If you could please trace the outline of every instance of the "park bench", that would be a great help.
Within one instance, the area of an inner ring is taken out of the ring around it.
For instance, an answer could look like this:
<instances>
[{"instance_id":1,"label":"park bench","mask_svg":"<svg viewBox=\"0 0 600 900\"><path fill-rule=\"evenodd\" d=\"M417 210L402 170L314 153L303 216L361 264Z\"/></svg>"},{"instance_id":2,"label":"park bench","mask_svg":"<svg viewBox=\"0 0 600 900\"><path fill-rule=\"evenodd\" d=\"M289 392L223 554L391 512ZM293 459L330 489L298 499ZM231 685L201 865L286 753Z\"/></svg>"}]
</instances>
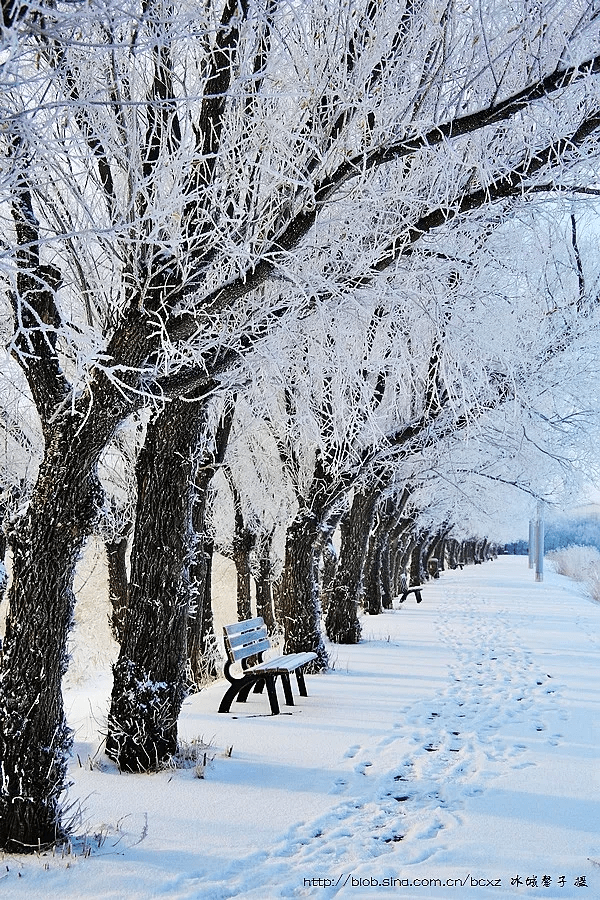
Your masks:
<instances>
[{"instance_id":1,"label":"park bench","mask_svg":"<svg viewBox=\"0 0 600 900\"><path fill-rule=\"evenodd\" d=\"M409 594L414 593L416 598L416 603L421 603L422 599L421 586L417 586L409 587L408 582L408 578L404 572L400 577L400 585L401 593L399 599L400 604L404 602Z\"/></svg>"},{"instance_id":2,"label":"park bench","mask_svg":"<svg viewBox=\"0 0 600 900\"><path fill-rule=\"evenodd\" d=\"M262 662L262 655L272 647L262 618L258 617L224 626L224 643L227 656L223 673L231 685L226 692L219 707L219 712L228 713L236 696L239 702L245 702L251 690L258 694L266 687L272 714L276 716L280 712L276 689L276 681L279 676L283 686L286 706L294 706L289 674L295 674L300 696L307 696L303 670L305 665L317 657L313 652L289 654ZM242 673L239 677L232 674L231 669L237 663L241 665ZM249 665L249 658L257 655L260 661L254 665Z\"/></svg>"}]
</instances>

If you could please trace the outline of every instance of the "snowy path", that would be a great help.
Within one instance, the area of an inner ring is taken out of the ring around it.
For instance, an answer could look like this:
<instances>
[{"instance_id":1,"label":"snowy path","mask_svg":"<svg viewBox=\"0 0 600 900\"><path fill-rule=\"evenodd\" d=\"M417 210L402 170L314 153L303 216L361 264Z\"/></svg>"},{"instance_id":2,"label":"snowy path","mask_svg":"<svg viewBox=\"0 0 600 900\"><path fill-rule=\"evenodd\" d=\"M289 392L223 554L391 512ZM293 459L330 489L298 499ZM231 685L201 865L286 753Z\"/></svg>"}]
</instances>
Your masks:
<instances>
[{"instance_id":1,"label":"snowy path","mask_svg":"<svg viewBox=\"0 0 600 900\"><path fill-rule=\"evenodd\" d=\"M453 832L462 825L466 799L483 794L489 783L506 774L535 766L524 735L542 735L549 748L558 746L563 736L549 724L568 715L560 707L560 687L535 661L534 654L520 647L520 638L511 622L511 599L504 608L480 595L480 583L475 590L459 586L445 591L444 604L440 609L439 637L452 654L449 685L435 699L418 701L399 711L391 734L371 747L351 746L345 756L353 761L347 779L340 779L333 791L349 798L330 811L299 828L263 855L259 854L231 867L223 882L203 881L204 897L310 896L315 891L298 889L306 872L319 872L327 860L327 869L318 878L337 883L320 891L320 897L357 890L345 881L348 874L361 881L393 877L398 864L403 870L452 850ZM385 884L370 891L382 897ZM389 889L390 896L398 896L399 886ZM400 859L392 845L401 842ZM282 885L283 880L290 882L289 893ZM365 894L365 883L356 886ZM297 879L289 875L297 869Z\"/></svg>"},{"instance_id":2,"label":"snowy path","mask_svg":"<svg viewBox=\"0 0 600 900\"><path fill-rule=\"evenodd\" d=\"M235 747L231 758L217 757L202 782L187 771L148 776L120 776L107 766L103 772L74 768L78 793L87 796L89 828L129 815L130 826L118 828L125 850L108 853L104 844L87 859L61 860L25 860L0 879L0 897L28 897L201 900L236 898L318 897L473 898L531 896L600 898L600 815L598 766L600 687L600 606L584 596L578 586L549 572L543 585L535 584L524 558L505 558L491 564L447 574L426 588L424 603L365 620L365 641L356 647L338 648L333 674L309 680L309 697L283 717L265 716L265 698L255 697L228 717L214 713L224 686L215 685L188 701L181 724L185 736L214 736L215 747ZM76 747L82 759L95 748L88 732ZM148 836L135 844L144 815L148 814Z\"/></svg>"}]
</instances>

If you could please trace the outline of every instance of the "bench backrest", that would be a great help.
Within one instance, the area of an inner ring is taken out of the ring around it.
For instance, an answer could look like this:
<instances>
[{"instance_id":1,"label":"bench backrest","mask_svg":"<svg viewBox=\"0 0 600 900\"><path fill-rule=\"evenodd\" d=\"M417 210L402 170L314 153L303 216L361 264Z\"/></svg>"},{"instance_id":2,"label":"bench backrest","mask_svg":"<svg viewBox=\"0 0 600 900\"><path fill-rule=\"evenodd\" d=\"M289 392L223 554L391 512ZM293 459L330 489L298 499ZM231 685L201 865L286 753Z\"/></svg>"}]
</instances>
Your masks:
<instances>
[{"instance_id":1,"label":"bench backrest","mask_svg":"<svg viewBox=\"0 0 600 900\"><path fill-rule=\"evenodd\" d=\"M245 659L251 656L268 650L271 646L264 621L261 617L223 626L225 650L231 663Z\"/></svg>"}]
</instances>

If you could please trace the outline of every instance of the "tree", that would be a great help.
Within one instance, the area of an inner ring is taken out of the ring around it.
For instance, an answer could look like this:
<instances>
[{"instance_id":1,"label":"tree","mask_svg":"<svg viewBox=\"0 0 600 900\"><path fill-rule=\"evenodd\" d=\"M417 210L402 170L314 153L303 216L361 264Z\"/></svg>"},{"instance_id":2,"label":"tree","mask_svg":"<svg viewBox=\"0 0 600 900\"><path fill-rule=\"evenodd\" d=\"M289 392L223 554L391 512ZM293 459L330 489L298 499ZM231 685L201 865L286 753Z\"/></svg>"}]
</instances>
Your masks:
<instances>
[{"instance_id":1,"label":"tree","mask_svg":"<svg viewBox=\"0 0 600 900\"><path fill-rule=\"evenodd\" d=\"M59 690L73 605L72 584L75 561L102 505L97 463L119 424L140 406L209 390L289 307L276 278L307 286L312 279L307 234L335 237L336 227L328 206L344 187L355 195L354 216L361 216L379 170L392 180L415 160L457 179L458 195L445 192L441 177L434 198L424 182L407 205L402 181L387 206L398 213L388 257L409 237L409 243L493 197L518 194L555 159L588 149L596 124L592 86L598 65L593 3L541 4L540 23L497 4L472 17L455 8L438 13L436 4L364 3L358 5L225 2L199 9L152 2L142 9L130 0L116 7L7 3L3 5L6 126L1 133L7 171L2 208L8 304L15 327L10 348L25 374L44 437L44 455L26 509L14 521L10 535L14 562L2 662L0 746L4 775L0 791L0 846L8 850L32 849L56 841L64 832L60 811L70 739ZM505 149L490 179L487 162L491 145ZM524 111L535 106L540 125L532 134ZM478 152L477 133L485 131L484 154Z\"/></svg>"}]
</instances>

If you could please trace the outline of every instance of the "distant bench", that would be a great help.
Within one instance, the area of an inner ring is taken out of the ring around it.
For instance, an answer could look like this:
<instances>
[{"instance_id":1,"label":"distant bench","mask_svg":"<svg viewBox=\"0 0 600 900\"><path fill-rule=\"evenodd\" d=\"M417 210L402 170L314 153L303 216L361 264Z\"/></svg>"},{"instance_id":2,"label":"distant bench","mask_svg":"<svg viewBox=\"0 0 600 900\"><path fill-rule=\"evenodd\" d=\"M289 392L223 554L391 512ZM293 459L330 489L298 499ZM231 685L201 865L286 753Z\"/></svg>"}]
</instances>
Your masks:
<instances>
[{"instance_id":1,"label":"distant bench","mask_svg":"<svg viewBox=\"0 0 600 900\"><path fill-rule=\"evenodd\" d=\"M224 696L219 707L219 712L228 713L236 696L239 702L245 702L251 690L260 694L266 685L272 715L276 715L280 712L276 689L276 679L280 676L283 687L286 705L293 706L294 702L290 682L290 673L295 673L300 696L307 696L303 670L304 666L317 657L314 652L308 652L284 655L262 663L262 654L272 647L263 619L259 617L252 619L224 626L224 641L227 658L224 669L224 675L231 684ZM242 670L241 678L231 674L231 667L240 662ZM248 658L257 655L261 662L252 666L248 666Z\"/></svg>"},{"instance_id":2,"label":"distant bench","mask_svg":"<svg viewBox=\"0 0 600 900\"><path fill-rule=\"evenodd\" d=\"M400 585L401 593L399 599L400 604L404 602L409 594L414 593L416 598L416 603L421 603L422 599L421 586L409 587L407 576L403 573L400 577Z\"/></svg>"}]
</instances>

